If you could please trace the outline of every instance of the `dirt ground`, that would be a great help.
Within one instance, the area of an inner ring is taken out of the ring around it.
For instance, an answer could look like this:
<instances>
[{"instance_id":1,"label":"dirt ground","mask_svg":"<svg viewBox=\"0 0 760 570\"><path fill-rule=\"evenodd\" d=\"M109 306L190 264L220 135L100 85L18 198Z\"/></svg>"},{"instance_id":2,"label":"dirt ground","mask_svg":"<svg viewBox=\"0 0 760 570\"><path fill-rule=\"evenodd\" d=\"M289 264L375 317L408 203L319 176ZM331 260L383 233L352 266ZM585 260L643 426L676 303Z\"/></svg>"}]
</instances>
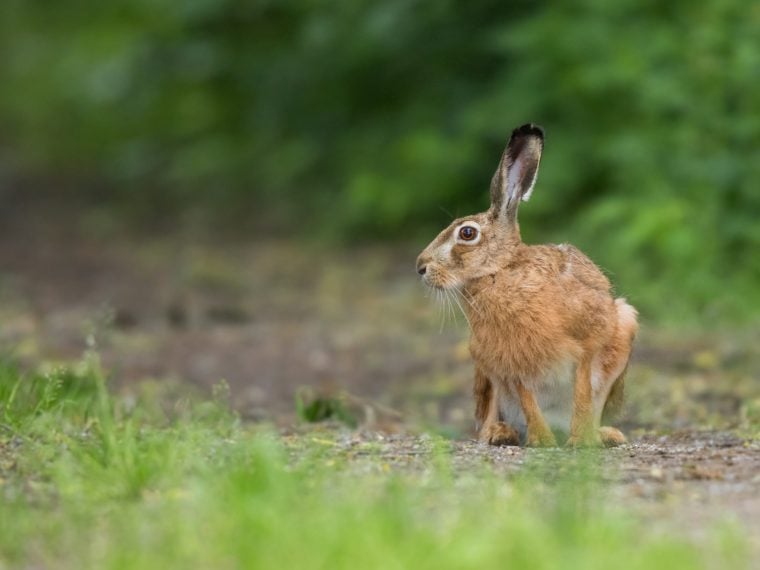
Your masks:
<instances>
[{"instance_id":1,"label":"dirt ground","mask_svg":"<svg viewBox=\"0 0 760 570\"><path fill-rule=\"evenodd\" d=\"M471 439L452 441L449 446L455 476L467 476L487 466L497 473L509 477L515 476L527 469L532 469L545 479L561 475L565 470L591 466L607 485L597 498L647 521L647 526L657 532L671 532L675 529L696 541L709 538L714 527L742 528L750 539L752 553L760 554L760 440L740 437L731 432L686 430L664 435L639 435L626 445L606 450L529 449L516 447L493 447ZM370 471L423 471L429 467L439 449L428 434L420 436L359 431L336 431L328 428L290 433L284 437L297 461L304 438L326 446L328 456L342 457L358 475Z\"/></svg>"},{"instance_id":2,"label":"dirt ground","mask_svg":"<svg viewBox=\"0 0 760 570\"><path fill-rule=\"evenodd\" d=\"M360 248L341 252L282 242L228 243L173 237L129 238L98 234L97 228L75 234L40 219L25 219L23 224L8 224L0 244L0 349L26 366L47 366L78 360L85 350L96 348L117 389L127 393L147 385L170 394L194 391L205 395L222 379L229 385L232 403L244 419L271 421L286 430L297 421L295 398L336 397L359 424L360 430L346 432L339 450L361 461L361 449L368 442L394 466L414 465L428 454L425 431L450 436L458 469L486 462L507 473L520 469L525 460L537 454L564 454L570 451L487 447L472 441L472 409L466 323L446 308L437 307L413 274L414 248ZM640 504L656 524L664 516L698 532L704 520L732 519L760 534L760 357L756 351L758 331L728 334L707 329L687 335L648 326L646 314L627 383L628 404L619 425L628 433L632 443L603 453L605 471L619 500Z\"/></svg>"}]
</instances>

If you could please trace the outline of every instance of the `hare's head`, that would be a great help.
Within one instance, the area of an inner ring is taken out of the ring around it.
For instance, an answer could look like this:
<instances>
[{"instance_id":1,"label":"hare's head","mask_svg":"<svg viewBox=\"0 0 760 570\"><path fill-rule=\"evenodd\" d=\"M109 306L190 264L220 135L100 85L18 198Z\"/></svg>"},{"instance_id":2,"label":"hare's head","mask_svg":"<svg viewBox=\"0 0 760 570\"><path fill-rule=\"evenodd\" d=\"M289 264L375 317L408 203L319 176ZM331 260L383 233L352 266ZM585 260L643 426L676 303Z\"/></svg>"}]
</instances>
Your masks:
<instances>
[{"instance_id":1,"label":"hare's head","mask_svg":"<svg viewBox=\"0 0 760 570\"><path fill-rule=\"evenodd\" d=\"M492 274L505 265L520 240L517 213L519 202L529 199L536 179L543 146L543 130L536 125L526 124L513 131L491 183L491 205L488 211L455 220L430 243L417 259L417 271L428 285L438 288L459 288L471 281Z\"/></svg>"}]
</instances>

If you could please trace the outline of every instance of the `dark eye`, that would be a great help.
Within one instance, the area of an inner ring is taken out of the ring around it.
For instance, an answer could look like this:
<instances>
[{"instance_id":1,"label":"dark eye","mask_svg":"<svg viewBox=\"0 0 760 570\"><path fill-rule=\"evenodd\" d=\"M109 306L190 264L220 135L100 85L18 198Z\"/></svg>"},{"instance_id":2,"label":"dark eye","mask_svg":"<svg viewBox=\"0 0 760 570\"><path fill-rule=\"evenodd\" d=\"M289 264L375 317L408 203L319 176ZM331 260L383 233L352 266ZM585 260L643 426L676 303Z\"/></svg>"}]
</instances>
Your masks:
<instances>
[{"instance_id":1,"label":"dark eye","mask_svg":"<svg viewBox=\"0 0 760 570\"><path fill-rule=\"evenodd\" d=\"M459 236L462 240L466 241L470 241L475 240L478 234L478 230L471 226L463 226L459 231Z\"/></svg>"}]
</instances>

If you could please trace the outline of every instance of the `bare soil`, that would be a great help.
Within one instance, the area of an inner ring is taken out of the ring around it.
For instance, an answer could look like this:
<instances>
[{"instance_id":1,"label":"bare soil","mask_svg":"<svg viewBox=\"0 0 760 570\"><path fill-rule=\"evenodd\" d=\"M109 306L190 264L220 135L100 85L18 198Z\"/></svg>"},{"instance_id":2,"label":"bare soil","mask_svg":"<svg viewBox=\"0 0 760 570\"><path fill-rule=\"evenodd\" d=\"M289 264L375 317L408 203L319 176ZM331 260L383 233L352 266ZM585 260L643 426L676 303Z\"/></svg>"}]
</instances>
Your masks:
<instances>
[{"instance_id":1,"label":"bare soil","mask_svg":"<svg viewBox=\"0 0 760 570\"><path fill-rule=\"evenodd\" d=\"M753 552L760 553L760 439L736 436L733 432L688 430L665 435L637 435L627 444L616 448L600 450L534 449L515 447L495 447L473 440L452 440L443 451L450 455L455 477L482 473L484 467L510 479L529 470L535 476L549 481L579 467L593 467L595 475L607 484L599 490L599 499L613 502L611 507L620 507L633 516L643 517L649 527L667 532L676 528L695 540L709 537L711 530L722 525L734 525L744 529L750 539ZM295 460L299 458L304 439L324 445L327 458L341 457L356 473L404 471L425 472L442 450L429 435L390 434L361 431L337 431L328 429L292 432L284 436Z\"/></svg>"}]
</instances>

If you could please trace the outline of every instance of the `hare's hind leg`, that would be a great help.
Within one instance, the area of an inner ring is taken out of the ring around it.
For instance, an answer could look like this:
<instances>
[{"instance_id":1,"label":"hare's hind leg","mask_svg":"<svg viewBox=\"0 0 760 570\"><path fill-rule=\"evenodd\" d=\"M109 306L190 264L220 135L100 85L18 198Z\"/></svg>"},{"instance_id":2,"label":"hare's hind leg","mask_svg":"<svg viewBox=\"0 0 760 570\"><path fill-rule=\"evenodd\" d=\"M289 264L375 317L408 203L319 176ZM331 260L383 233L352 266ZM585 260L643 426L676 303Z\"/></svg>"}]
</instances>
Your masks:
<instances>
[{"instance_id":1,"label":"hare's hind leg","mask_svg":"<svg viewBox=\"0 0 760 570\"><path fill-rule=\"evenodd\" d=\"M474 387L474 394L476 402L476 418L479 428L479 440L492 445L502 445L515 446L519 445L519 434L514 428L501 421L500 412L500 389L481 370L476 368Z\"/></svg>"},{"instance_id":2,"label":"hare's hind leg","mask_svg":"<svg viewBox=\"0 0 760 570\"><path fill-rule=\"evenodd\" d=\"M616 447L627 443L627 439L623 433L619 429L609 426L603 426L597 429L602 444L606 447Z\"/></svg>"},{"instance_id":3,"label":"hare's hind leg","mask_svg":"<svg viewBox=\"0 0 760 570\"><path fill-rule=\"evenodd\" d=\"M630 350L626 355L622 370L617 377L612 376L607 379L607 386L601 386L602 390L607 394L605 399L599 398L595 404L597 421L596 419L596 425L609 422L616 417L623 405L624 381L625 375L627 368L627 360ZM603 426L598 429L599 435L603 444L607 447L614 447L628 442L625 436L619 429L609 426Z\"/></svg>"},{"instance_id":4,"label":"hare's hind leg","mask_svg":"<svg viewBox=\"0 0 760 570\"><path fill-rule=\"evenodd\" d=\"M622 374L618 377L605 376L602 371L585 359L578 366L576 373L571 430L567 445L574 447L603 445L607 447L613 447L626 442L625 436L617 428L606 426L600 427L600 418L603 410L613 394L619 394L622 399Z\"/></svg>"},{"instance_id":5,"label":"hare's hind leg","mask_svg":"<svg viewBox=\"0 0 760 570\"><path fill-rule=\"evenodd\" d=\"M624 299L617 299L616 304L618 315L617 331L612 341L605 349L600 360L600 365L594 376L600 379L595 388L595 403L596 425L610 421L615 418L622 408L624 392L624 381L631 353L633 341L638 328L635 309L626 303ZM607 426L598 428L603 444L609 447L619 445L626 442L625 436L616 428Z\"/></svg>"},{"instance_id":6,"label":"hare's hind leg","mask_svg":"<svg viewBox=\"0 0 760 570\"><path fill-rule=\"evenodd\" d=\"M592 358L586 354L578 364L576 369L573 398L573 407L569 438L566 445L573 447L600 445L600 436L594 428L599 424L595 422L592 373Z\"/></svg>"}]
</instances>

